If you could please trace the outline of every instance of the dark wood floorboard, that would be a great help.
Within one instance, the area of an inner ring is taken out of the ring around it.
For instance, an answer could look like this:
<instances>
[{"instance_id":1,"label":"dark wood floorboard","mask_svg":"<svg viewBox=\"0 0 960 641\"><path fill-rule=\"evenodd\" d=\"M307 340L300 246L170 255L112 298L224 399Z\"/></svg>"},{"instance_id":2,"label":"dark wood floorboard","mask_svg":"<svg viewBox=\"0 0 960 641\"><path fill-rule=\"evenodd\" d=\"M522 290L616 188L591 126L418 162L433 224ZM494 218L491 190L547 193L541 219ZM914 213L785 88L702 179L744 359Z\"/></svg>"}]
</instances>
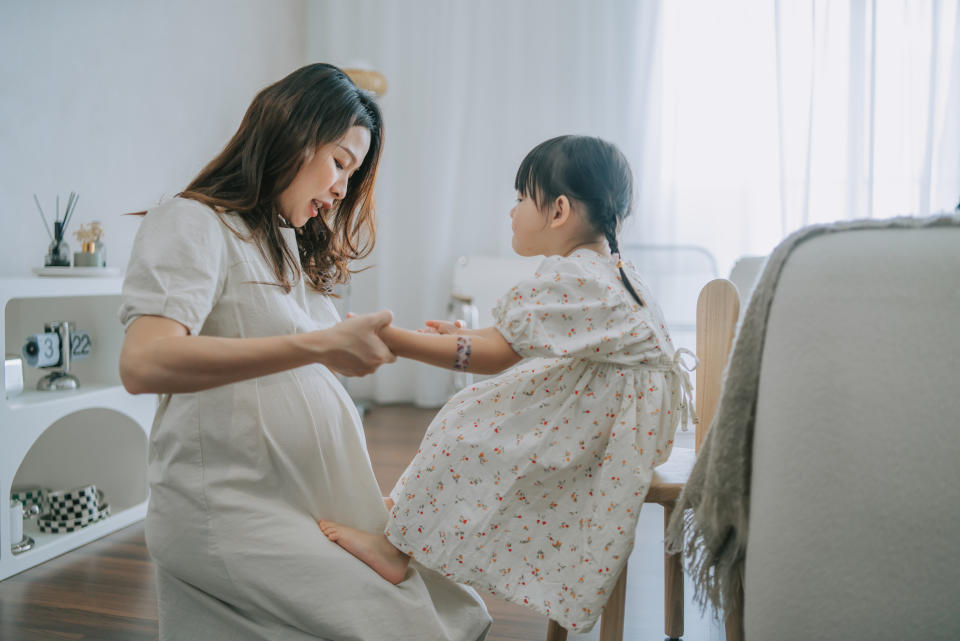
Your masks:
<instances>
[{"instance_id":1,"label":"dark wood floorboard","mask_svg":"<svg viewBox=\"0 0 960 641\"><path fill-rule=\"evenodd\" d=\"M158 638L155 569L147 554L141 522L0 582L0 641L152 641ZM415 452L423 432L435 412L404 405L376 406L365 418L368 447L376 475L384 492L389 491ZM532 641L546 638L546 619L531 611L489 597L486 602L495 621L486 641Z\"/></svg>"}]
</instances>

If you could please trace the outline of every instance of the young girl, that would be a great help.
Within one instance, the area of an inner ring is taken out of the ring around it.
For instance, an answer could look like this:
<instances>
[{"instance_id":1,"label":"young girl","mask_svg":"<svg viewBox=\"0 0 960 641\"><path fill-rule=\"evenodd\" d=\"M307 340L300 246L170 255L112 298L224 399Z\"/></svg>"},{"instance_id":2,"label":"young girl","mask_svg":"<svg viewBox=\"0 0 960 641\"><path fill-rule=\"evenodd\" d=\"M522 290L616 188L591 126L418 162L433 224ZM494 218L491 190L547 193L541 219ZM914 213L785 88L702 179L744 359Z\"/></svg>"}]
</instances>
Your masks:
<instances>
[{"instance_id":1,"label":"young girl","mask_svg":"<svg viewBox=\"0 0 960 641\"><path fill-rule=\"evenodd\" d=\"M618 257L617 230L631 209L632 177L626 158L612 145L596 138L563 135L540 144L525 157L516 176L517 203L511 212L514 250L523 256L546 255L534 276L513 287L494 308L495 327L468 331L448 323L428 321L428 332L413 332L389 326L379 332L394 354L445 367L486 374L508 371L459 392L442 408L429 427L419 449L386 502L391 514L384 534L372 534L328 521L319 521L322 531L394 584L404 580L410 558L453 579L539 611L571 630L586 631L596 622L632 547L637 518L655 466L668 458L675 431L690 402L690 380L678 361L681 350L674 350L658 308L632 268L629 273Z\"/></svg>"}]
</instances>

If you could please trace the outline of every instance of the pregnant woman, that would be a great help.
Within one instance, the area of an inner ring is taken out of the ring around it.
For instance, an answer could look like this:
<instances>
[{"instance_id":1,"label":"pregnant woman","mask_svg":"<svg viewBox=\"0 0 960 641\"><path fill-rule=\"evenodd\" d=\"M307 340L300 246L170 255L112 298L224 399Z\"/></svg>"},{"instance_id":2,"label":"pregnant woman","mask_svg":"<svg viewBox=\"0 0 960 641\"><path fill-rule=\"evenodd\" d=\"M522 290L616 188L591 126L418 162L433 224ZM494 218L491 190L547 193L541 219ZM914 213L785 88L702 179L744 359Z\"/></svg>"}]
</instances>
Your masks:
<instances>
[{"instance_id":1,"label":"pregnant woman","mask_svg":"<svg viewBox=\"0 0 960 641\"><path fill-rule=\"evenodd\" d=\"M334 66L313 63L259 92L233 138L180 195L147 212L138 232L123 289L120 318L127 330L119 370L129 392L161 394L149 446L150 499L146 523L147 546L159 569L160 639L299 640L315 639L475 641L484 637L491 621L476 593L413 564L399 585L392 585L321 533L315 520L330 519L366 531L382 531L387 519L355 406L334 374L365 375L395 358L376 335L392 319L387 311L341 321L328 296L331 286L349 279L348 261L367 255L374 239L373 188L382 145L382 116L374 100Z\"/></svg>"}]
</instances>

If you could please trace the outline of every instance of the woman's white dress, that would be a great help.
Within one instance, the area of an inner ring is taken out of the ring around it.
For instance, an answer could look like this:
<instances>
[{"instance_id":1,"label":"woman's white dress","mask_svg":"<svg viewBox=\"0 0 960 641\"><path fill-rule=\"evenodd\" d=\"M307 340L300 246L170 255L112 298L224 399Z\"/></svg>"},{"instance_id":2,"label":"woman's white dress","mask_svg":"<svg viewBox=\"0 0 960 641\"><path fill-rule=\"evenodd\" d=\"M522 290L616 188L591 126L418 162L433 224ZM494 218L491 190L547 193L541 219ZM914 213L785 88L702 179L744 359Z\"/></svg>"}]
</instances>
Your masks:
<instances>
[{"instance_id":1,"label":"woman's white dress","mask_svg":"<svg viewBox=\"0 0 960 641\"><path fill-rule=\"evenodd\" d=\"M524 360L508 371L460 391L440 411L427 430L417 454L391 493L395 504L385 533L393 544L414 559L452 579L539 611L571 630L588 630L594 625L631 550L637 518L651 480L653 467L669 457L676 428L689 403L690 381L677 359L658 306L631 267L628 276L646 304L640 307L625 288L613 260L583 248L566 257L545 258L534 277L513 287L494 309L496 327Z\"/></svg>"},{"instance_id":2,"label":"woman's white dress","mask_svg":"<svg viewBox=\"0 0 960 641\"><path fill-rule=\"evenodd\" d=\"M314 639L380 641L387 639L473 641L484 636L491 619L474 591L412 564L405 580L395 587L322 534L314 519L329 519L371 532L382 532L387 516L368 455L358 412L338 379L323 365L312 365L198 392L161 397L149 444L150 499L146 523L147 546L161 571L161 639ZM223 220L244 234L245 226L236 216L219 216L197 201L175 198L150 211L141 222L123 288L120 316L125 327L139 315L161 315L186 325L192 335L249 338L307 332L327 327L340 320L331 300L298 282L289 294L272 284L277 279L255 245L240 238ZM295 229L282 229L286 243L297 257Z\"/></svg>"}]
</instances>

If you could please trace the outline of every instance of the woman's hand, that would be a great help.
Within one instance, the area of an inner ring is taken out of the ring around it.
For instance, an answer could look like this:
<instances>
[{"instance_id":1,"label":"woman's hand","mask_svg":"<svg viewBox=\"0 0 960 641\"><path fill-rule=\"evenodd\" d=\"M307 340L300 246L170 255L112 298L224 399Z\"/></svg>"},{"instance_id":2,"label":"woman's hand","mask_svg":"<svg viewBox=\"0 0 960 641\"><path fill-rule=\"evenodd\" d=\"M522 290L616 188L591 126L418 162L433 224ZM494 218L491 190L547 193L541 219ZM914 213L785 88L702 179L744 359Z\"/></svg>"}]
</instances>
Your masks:
<instances>
[{"instance_id":1,"label":"woman's hand","mask_svg":"<svg viewBox=\"0 0 960 641\"><path fill-rule=\"evenodd\" d=\"M395 361L396 357L387 347L378 334L381 330L392 322L392 314L388 309L371 314L360 315L348 314L347 319L328 329L315 332L325 345L323 355L317 360L331 369L346 376L364 376L374 372L381 365Z\"/></svg>"},{"instance_id":2,"label":"woman's hand","mask_svg":"<svg viewBox=\"0 0 960 641\"><path fill-rule=\"evenodd\" d=\"M452 322L437 320L428 320L424 322L427 327L417 330L419 333L434 334L458 334L465 326L464 320L457 320Z\"/></svg>"}]
</instances>

